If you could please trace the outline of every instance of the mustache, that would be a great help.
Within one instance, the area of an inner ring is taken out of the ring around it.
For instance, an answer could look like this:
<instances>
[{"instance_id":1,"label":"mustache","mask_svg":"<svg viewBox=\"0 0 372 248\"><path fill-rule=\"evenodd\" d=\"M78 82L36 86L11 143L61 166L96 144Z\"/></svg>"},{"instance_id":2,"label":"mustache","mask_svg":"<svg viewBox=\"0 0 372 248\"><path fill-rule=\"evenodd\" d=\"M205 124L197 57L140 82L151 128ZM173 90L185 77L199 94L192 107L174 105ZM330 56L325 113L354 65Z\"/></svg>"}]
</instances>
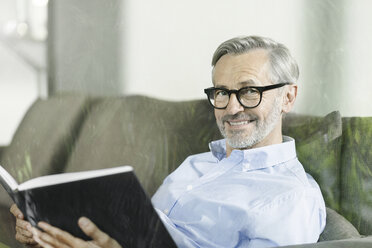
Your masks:
<instances>
[{"instance_id":1,"label":"mustache","mask_svg":"<svg viewBox=\"0 0 372 248\"><path fill-rule=\"evenodd\" d=\"M255 120L259 118L256 115L244 113L236 113L238 114L230 115L226 115L221 118L222 123L223 123L230 120L243 120L241 119Z\"/></svg>"}]
</instances>

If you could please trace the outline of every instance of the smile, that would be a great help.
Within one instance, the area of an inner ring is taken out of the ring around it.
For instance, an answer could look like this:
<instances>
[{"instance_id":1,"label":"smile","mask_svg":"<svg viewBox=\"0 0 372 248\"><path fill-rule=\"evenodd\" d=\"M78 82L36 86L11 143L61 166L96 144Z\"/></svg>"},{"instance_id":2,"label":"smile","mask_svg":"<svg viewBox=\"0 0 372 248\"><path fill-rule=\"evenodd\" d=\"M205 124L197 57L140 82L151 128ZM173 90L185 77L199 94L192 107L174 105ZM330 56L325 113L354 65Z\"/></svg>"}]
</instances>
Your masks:
<instances>
[{"instance_id":1,"label":"smile","mask_svg":"<svg viewBox=\"0 0 372 248\"><path fill-rule=\"evenodd\" d=\"M231 126L237 126L246 125L256 120L243 120L241 121L227 121L227 123Z\"/></svg>"}]
</instances>

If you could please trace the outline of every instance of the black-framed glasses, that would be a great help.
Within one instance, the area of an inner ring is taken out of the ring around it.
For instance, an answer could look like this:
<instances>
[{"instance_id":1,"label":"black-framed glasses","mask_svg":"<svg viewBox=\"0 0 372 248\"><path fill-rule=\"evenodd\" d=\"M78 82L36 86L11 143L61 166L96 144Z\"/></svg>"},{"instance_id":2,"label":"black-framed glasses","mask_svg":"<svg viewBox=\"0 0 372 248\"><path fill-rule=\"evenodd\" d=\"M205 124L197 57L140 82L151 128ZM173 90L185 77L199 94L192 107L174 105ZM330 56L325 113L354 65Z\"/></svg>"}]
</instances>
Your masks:
<instances>
[{"instance_id":1,"label":"black-framed glasses","mask_svg":"<svg viewBox=\"0 0 372 248\"><path fill-rule=\"evenodd\" d=\"M238 90L229 90L225 88L219 88L211 87L203 90L207 95L209 101L212 106L217 109L225 109L228 105L230 98L231 94L233 93L236 95L237 99L241 105L245 108L255 108L261 103L262 97L263 92L274 89L282 87L286 85L293 84L286 81L286 83L282 83L266 86L258 87L260 86L250 86L241 88Z\"/></svg>"}]
</instances>

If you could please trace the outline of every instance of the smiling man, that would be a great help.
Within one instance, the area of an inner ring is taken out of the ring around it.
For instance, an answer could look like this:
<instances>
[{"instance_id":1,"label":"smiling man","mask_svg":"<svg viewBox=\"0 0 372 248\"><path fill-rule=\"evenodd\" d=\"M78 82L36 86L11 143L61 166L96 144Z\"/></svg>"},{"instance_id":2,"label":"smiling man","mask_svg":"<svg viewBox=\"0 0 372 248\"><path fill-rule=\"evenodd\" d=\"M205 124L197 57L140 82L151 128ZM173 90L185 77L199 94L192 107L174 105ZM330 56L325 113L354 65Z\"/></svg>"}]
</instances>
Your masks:
<instances>
[{"instance_id":1,"label":"smiling man","mask_svg":"<svg viewBox=\"0 0 372 248\"><path fill-rule=\"evenodd\" d=\"M217 125L225 139L210 143L210 152L191 156L175 171L168 176L153 198L153 202L176 242L181 247L267 247L316 242L325 226L325 205L318 185L310 175L306 174L301 164L297 159L294 140L289 137L282 136L282 115L292 110L297 94L298 65L284 45L267 38L250 36L234 38L223 43L217 48L212 60L212 78L214 87L204 89L209 101L214 108Z\"/></svg>"},{"instance_id":2,"label":"smiling man","mask_svg":"<svg viewBox=\"0 0 372 248\"><path fill-rule=\"evenodd\" d=\"M289 112L293 107L297 94L298 66L286 47L268 38L249 36L234 38L223 43L217 48L212 61L213 70L212 75L213 87L205 89L209 102L213 106L217 124L225 139L211 142L209 152L190 156L171 174L167 177L152 199L153 204L168 230L179 247L269 247L316 242L325 226L326 211L323 199L318 185L310 175L306 174L301 164L297 159L294 139L282 135L282 115ZM31 231L26 228L27 224L19 218L17 233L20 237L27 237L31 244L36 239L45 247L82 247L88 244L46 224L40 224L46 233L34 230L36 235L32 239ZM97 247L111 247L97 241L115 242L86 220L87 225L80 225L94 240ZM13 214L22 216L14 206ZM116 243L113 247L119 247Z\"/></svg>"}]
</instances>

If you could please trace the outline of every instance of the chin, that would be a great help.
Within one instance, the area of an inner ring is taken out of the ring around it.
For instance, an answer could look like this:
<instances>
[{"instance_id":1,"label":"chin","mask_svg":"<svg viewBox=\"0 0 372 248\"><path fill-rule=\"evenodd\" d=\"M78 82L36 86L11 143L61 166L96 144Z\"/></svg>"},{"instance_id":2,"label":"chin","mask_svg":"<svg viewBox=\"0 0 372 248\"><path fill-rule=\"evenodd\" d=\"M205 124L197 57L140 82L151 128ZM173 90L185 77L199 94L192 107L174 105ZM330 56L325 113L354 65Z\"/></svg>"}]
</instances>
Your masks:
<instances>
[{"instance_id":1,"label":"chin","mask_svg":"<svg viewBox=\"0 0 372 248\"><path fill-rule=\"evenodd\" d=\"M245 138L239 137L229 137L231 138L226 138L227 142L231 148L238 149L250 148L254 146L261 141L252 137L243 137Z\"/></svg>"}]
</instances>

